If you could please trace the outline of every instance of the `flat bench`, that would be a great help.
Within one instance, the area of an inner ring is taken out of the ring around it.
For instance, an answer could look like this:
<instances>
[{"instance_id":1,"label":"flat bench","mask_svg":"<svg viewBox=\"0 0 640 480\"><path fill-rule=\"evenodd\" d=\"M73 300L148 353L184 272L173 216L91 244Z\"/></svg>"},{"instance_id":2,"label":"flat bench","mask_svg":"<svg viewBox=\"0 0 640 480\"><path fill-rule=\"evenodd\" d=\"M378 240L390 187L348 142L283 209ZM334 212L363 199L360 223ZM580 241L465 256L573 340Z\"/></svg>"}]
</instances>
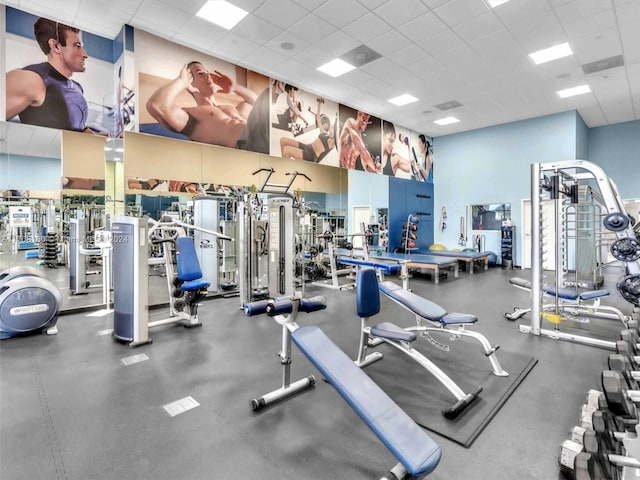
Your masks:
<instances>
[{"instance_id":1,"label":"flat bench","mask_svg":"<svg viewBox=\"0 0 640 480\"><path fill-rule=\"evenodd\" d=\"M361 267L371 267L382 271L387 274L391 274L396 273L401 271L402 267L400 264L392 264L350 257L338 257L337 262L347 265L351 265Z\"/></svg>"},{"instance_id":2,"label":"flat bench","mask_svg":"<svg viewBox=\"0 0 640 480\"><path fill-rule=\"evenodd\" d=\"M610 295L609 291L604 289L589 291L578 293L577 290L569 288L557 288L552 285L545 284L542 288L543 293L550 296L557 296L565 300L582 301L590 300ZM517 277L513 277L508 281L513 285L520 288L531 290L531 281Z\"/></svg>"}]
</instances>

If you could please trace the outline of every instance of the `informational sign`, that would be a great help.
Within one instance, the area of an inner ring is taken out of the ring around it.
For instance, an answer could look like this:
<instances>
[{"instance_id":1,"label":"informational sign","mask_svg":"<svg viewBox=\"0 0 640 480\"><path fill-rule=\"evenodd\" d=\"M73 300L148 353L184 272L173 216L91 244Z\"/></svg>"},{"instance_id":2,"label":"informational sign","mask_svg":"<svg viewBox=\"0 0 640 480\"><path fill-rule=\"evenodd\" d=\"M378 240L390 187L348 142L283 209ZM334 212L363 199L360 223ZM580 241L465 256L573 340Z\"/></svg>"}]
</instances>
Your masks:
<instances>
[{"instance_id":1,"label":"informational sign","mask_svg":"<svg viewBox=\"0 0 640 480\"><path fill-rule=\"evenodd\" d=\"M9 206L9 228L29 227L31 226L32 212L32 208L28 206Z\"/></svg>"}]
</instances>

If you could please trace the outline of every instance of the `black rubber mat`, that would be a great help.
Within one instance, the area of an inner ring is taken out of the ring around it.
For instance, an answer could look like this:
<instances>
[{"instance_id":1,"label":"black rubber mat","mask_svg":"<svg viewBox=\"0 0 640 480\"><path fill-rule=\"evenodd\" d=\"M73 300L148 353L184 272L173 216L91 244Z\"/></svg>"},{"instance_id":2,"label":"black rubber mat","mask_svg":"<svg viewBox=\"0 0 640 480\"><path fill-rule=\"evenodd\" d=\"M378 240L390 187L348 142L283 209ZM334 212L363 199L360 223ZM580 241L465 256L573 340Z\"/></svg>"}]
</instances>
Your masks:
<instances>
[{"instance_id":1,"label":"black rubber mat","mask_svg":"<svg viewBox=\"0 0 640 480\"><path fill-rule=\"evenodd\" d=\"M502 368L510 374L506 378L493 375L489 361L484 355L478 343L465 339L453 343L449 352L442 351L418 339L413 346L444 371L466 393L472 392L478 386L482 386L483 390L475 401L464 410L457 418L450 420L443 416L442 411L455 403L455 397L433 375L412 359L390 346L384 345L368 351L379 351L384 353L384 358L366 367L365 371L421 426L466 447L470 446L521 383L536 364L537 360L529 356L498 350L497 356Z\"/></svg>"}]
</instances>

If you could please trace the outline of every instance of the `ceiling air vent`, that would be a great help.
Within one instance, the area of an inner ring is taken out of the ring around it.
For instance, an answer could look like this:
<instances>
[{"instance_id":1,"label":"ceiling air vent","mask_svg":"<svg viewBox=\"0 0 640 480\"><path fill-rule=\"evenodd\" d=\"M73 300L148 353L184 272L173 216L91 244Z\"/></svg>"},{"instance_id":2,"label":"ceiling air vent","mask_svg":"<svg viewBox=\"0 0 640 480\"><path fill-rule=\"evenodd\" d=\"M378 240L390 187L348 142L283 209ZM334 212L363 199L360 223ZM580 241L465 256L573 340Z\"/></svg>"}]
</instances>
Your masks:
<instances>
[{"instance_id":1,"label":"ceiling air vent","mask_svg":"<svg viewBox=\"0 0 640 480\"><path fill-rule=\"evenodd\" d=\"M445 111L449 110L463 106L461 103L456 100L451 100L434 106L441 111Z\"/></svg>"},{"instance_id":2,"label":"ceiling air vent","mask_svg":"<svg viewBox=\"0 0 640 480\"><path fill-rule=\"evenodd\" d=\"M617 55L586 64L582 65L583 72L588 75L610 69L622 66L624 65L623 55Z\"/></svg>"},{"instance_id":3,"label":"ceiling air vent","mask_svg":"<svg viewBox=\"0 0 640 480\"><path fill-rule=\"evenodd\" d=\"M339 58L358 68L382 57L382 55L368 47L364 45L361 45L346 53Z\"/></svg>"}]
</instances>

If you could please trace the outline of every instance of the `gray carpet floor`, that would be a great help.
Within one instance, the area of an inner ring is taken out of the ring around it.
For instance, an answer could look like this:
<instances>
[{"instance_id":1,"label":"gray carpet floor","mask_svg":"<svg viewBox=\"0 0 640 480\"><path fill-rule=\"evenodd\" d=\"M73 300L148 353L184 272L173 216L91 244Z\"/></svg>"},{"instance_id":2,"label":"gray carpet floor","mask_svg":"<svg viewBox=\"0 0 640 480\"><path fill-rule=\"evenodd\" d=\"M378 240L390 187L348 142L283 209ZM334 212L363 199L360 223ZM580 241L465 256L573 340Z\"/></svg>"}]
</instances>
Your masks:
<instances>
[{"instance_id":1,"label":"gray carpet floor","mask_svg":"<svg viewBox=\"0 0 640 480\"><path fill-rule=\"evenodd\" d=\"M37 335L0 342L0 476L1 480L182 479L188 480L249 479L372 479L381 477L396 461L329 384L319 381L313 389L257 414L250 410L249 401L281 385L281 369L277 355L280 348L281 328L268 316L245 317L237 297L207 300L199 307L203 328L187 329L172 324L151 330L153 343L131 350L103 333L113 326L112 314L85 312L60 316L58 336ZM493 269L444 279L437 285L427 278L412 278L410 288L451 311L475 313L480 319L474 327L504 352L532 357L539 361L469 448L430 432L443 450L441 463L428 479L549 480L559 478L558 448L576 422L588 389L599 387L599 377L610 351L520 333L517 325L531 321L528 315L516 322L505 321L503 314L529 302L528 293L509 286L508 279L524 271ZM356 357L359 331L354 291L338 291L307 286L307 295L324 294L329 308L313 314L301 314L298 324L317 324L348 356ZM622 325L612 321L593 320L589 325L578 325L579 332L593 331L603 338L616 339ZM381 318L406 326L413 324L412 315L383 298ZM317 373L310 363L293 348L292 380ZM163 406L190 396L197 406L172 417ZM465 368L465 349L453 349L447 361L456 366L456 376ZM428 374L414 380L440 388ZM154 319L167 314L164 309L154 309ZM620 276L620 270L611 270L611 283ZM611 300L629 312L629 305L615 299Z\"/></svg>"}]
</instances>

